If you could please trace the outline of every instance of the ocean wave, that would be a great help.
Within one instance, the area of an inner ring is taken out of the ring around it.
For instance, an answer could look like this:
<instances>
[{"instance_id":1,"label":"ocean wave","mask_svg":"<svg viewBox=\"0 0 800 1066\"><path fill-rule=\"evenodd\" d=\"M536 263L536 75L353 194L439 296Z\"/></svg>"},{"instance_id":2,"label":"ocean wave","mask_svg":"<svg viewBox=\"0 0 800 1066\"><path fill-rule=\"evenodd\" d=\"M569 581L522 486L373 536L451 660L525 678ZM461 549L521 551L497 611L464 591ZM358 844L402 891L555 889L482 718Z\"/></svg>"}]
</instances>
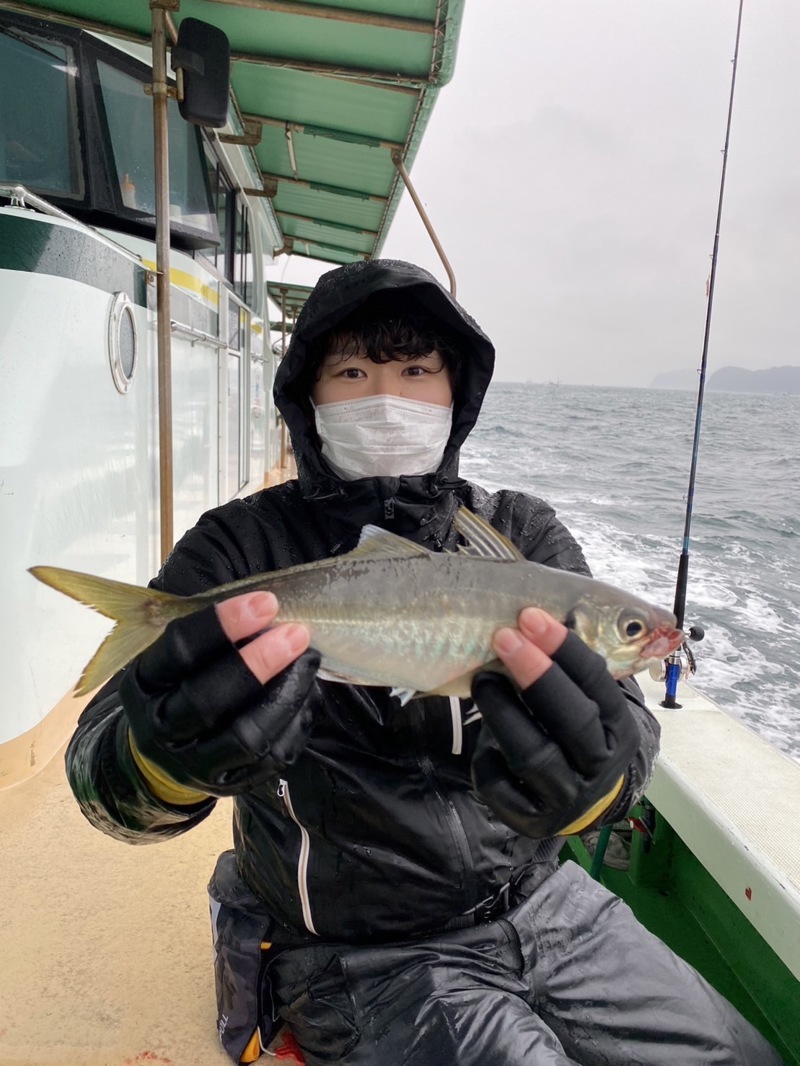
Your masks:
<instances>
[{"instance_id":1,"label":"ocean wave","mask_svg":"<svg viewBox=\"0 0 800 1066\"><path fill-rule=\"evenodd\" d=\"M737 604L733 609L733 613L747 621L749 627L757 629L760 633L783 634L786 630L786 621L770 603L762 597L757 595L748 595L743 604Z\"/></svg>"}]
</instances>

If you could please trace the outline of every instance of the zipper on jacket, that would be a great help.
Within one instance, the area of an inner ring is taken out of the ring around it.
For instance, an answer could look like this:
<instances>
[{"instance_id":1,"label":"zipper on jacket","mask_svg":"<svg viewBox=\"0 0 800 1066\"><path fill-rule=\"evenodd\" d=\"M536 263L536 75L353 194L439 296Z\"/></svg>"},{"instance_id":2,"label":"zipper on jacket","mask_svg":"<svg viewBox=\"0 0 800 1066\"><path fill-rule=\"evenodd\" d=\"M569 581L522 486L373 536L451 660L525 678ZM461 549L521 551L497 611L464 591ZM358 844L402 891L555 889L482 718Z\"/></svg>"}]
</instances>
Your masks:
<instances>
[{"instance_id":1,"label":"zipper on jacket","mask_svg":"<svg viewBox=\"0 0 800 1066\"><path fill-rule=\"evenodd\" d=\"M465 880L465 892L466 906L471 907L475 901L476 888L474 864L466 831L454 803L443 791L439 783L437 771L434 762L427 753L417 755L417 760L423 773L431 786L441 805L454 843L461 860L461 865Z\"/></svg>"},{"instance_id":2,"label":"zipper on jacket","mask_svg":"<svg viewBox=\"0 0 800 1066\"><path fill-rule=\"evenodd\" d=\"M436 765L426 750L428 745L424 714L412 720L413 728L422 750L417 753L416 758L419 765L441 805L452 839L457 851L465 881L465 892L466 906L470 908L476 901L476 872L468 836L455 803L446 793L441 786ZM458 755L463 745L463 733L461 711L461 701L452 696L449 700L453 730L453 739L452 752ZM419 701L424 706L425 701Z\"/></svg>"},{"instance_id":3,"label":"zipper on jacket","mask_svg":"<svg viewBox=\"0 0 800 1066\"><path fill-rule=\"evenodd\" d=\"M310 838L309 833L296 816L291 800L288 782L280 778L277 795L283 802L290 817L299 828L301 836L301 845L297 871L297 881L304 922L308 930L315 935L318 935L312 919L307 877L310 848Z\"/></svg>"}]
</instances>

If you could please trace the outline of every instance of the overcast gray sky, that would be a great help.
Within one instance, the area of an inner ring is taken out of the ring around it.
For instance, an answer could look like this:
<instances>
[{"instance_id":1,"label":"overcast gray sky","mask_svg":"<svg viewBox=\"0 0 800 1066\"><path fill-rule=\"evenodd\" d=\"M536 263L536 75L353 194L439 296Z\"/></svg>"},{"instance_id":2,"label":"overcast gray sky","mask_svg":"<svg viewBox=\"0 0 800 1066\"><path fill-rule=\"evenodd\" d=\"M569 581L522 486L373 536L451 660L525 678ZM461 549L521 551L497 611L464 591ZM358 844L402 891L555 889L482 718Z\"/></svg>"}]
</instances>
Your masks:
<instances>
[{"instance_id":1,"label":"overcast gray sky","mask_svg":"<svg viewBox=\"0 0 800 1066\"><path fill-rule=\"evenodd\" d=\"M646 386L657 373L700 363L738 5L738 0L467 0L453 80L440 94L411 174L457 274L459 299L495 341L498 353L497 379ZM728 364L751 368L800 363L800 4L797 0L745 0L709 358L709 372ZM447 280L408 196L404 197L382 254L415 261ZM289 281L314 282L308 263L280 261L280 273Z\"/></svg>"}]
</instances>

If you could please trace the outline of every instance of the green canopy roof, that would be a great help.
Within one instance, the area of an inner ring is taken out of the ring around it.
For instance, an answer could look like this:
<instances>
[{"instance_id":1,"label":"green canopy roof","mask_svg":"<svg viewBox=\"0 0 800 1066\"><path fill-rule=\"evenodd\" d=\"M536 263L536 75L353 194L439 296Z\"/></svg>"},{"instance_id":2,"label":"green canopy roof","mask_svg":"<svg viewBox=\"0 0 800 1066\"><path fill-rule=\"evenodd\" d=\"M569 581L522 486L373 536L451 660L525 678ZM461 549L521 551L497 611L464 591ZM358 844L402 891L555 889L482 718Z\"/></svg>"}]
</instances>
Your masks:
<instances>
[{"instance_id":1,"label":"green canopy roof","mask_svg":"<svg viewBox=\"0 0 800 1066\"><path fill-rule=\"evenodd\" d=\"M464 0L329 0L323 3L253 0L174 0L172 16L176 24L189 15L213 24L225 32L231 43L233 92L243 130L242 142L251 144L264 186L256 192L270 196L284 240L283 251L341 264L378 255L403 189L390 153L399 151L407 168L411 167L438 90L452 75ZM150 13L148 0L0 0L0 8L76 23L90 29L141 42L149 41Z\"/></svg>"}]
</instances>

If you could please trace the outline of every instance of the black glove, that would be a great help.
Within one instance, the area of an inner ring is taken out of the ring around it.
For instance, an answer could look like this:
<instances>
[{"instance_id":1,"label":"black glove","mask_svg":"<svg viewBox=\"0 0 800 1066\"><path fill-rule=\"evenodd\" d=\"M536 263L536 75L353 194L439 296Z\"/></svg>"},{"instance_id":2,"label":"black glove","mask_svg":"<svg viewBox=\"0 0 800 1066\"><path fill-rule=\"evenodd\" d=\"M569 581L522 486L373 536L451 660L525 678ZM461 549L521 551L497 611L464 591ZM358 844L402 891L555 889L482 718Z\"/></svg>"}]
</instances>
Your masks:
<instances>
[{"instance_id":1,"label":"black glove","mask_svg":"<svg viewBox=\"0 0 800 1066\"><path fill-rule=\"evenodd\" d=\"M604 660L590 649L572 632L553 656L553 664L542 677L520 693L508 677L484 670L473 678L472 696L484 719L472 764L472 779L475 792L504 822L522 834L539 840L554 835L567 828L576 832L592 824L612 802L617 788L640 745L639 729L620 686L610 677ZM607 796L610 802L589 818L584 817Z\"/></svg>"},{"instance_id":2,"label":"black glove","mask_svg":"<svg viewBox=\"0 0 800 1066\"><path fill-rule=\"evenodd\" d=\"M170 624L163 635L135 661L122 678L119 691L136 749L180 784L217 797L245 792L277 774L294 762L306 744L312 725L312 711L307 699L320 663L320 654L310 648L264 686L257 680L225 634L213 606Z\"/></svg>"}]
</instances>

